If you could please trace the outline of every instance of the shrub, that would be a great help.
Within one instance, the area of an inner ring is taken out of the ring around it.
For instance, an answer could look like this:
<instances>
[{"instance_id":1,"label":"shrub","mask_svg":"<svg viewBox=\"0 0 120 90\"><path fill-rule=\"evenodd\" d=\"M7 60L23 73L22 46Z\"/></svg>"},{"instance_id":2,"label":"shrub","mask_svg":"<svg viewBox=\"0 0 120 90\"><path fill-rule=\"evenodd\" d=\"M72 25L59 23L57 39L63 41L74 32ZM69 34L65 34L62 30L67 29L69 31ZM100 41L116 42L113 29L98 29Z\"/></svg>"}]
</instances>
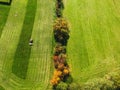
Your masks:
<instances>
[{"instance_id":1,"label":"shrub","mask_svg":"<svg viewBox=\"0 0 120 90\"><path fill-rule=\"evenodd\" d=\"M61 80L62 72L59 70L55 70L54 73L53 77L50 82L53 86L57 85L60 81Z\"/></svg>"},{"instance_id":2,"label":"shrub","mask_svg":"<svg viewBox=\"0 0 120 90\"><path fill-rule=\"evenodd\" d=\"M62 10L60 8L56 8L56 13L57 17L62 17L63 13L62 15Z\"/></svg>"},{"instance_id":3,"label":"shrub","mask_svg":"<svg viewBox=\"0 0 120 90\"><path fill-rule=\"evenodd\" d=\"M69 68L65 67L63 71L64 76L65 75L68 75L70 71L69 72Z\"/></svg>"},{"instance_id":4,"label":"shrub","mask_svg":"<svg viewBox=\"0 0 120 90\"><path fill-rule=\"evenodd\" d=\"M63 0L57 0L56 4L56 8L60 8L62 11L64 8Z\"/></svg>"},{"instance_id":5,"label":"shrub","mask_svg":"<svg viewBox=\"0 0 120 90\"><path fill-rule=\"evenodd\" d=\"M68 22L63 18L57 18L54 23L53 28L54 31L63 29L67 31L68 33L69 31Z\"/></svg>"},{"instance_id":6,"label":"shrub","mask_svg":"<svg viewBox=\"0 0 120 90\"><path fill-rule=\"evenodd\" d=\"M63 65L65 64L61 63L59 64L57 69L63 71L65 66Z\"/></svg>"},{"instance_id":7,"label":"shrub","mask_svg":"<svg viewBox=\"0 0 120 90\"><path fill-rule=\"evenodd\" d=\"M57 0L56 3L56 13L57 17L62 17L62 11L64 8L63 0Z\"/></svg>"},{"instance_id":8,"label":"shrub","mask_svg":"<svg viewBox=\"0 0 120 90\"><path fill-rule=\"evenodd\" d=\"M73 79L71 75L70 75L66 78L65 82L69 84L71 84L73 81Z\"/></svg>"},{"instance_id":9,"label":"shrub","mask_svg":"<svg viewBox=\"0 0 120 90\"><path fill-rule=\"evenodd\" d=\"M104 78L113 82L114 83L114 87L116 87L116 89L120 90L120 69L118 69L114 71L105 76Z\"/></svg>"},{"instance_id":10,"label":"shrub","mask_svg":"<svg viewBox=\"0 0 120 90\"><path fill-rule=\"evenodd\" d=\"M60 32L60 30L56 30L54 33L54 35L55 41L60 43L64 46L68 45L67 44L67 40L69 39L69 34L64 30L63 32L63 28Z\"/></svg>"},{"instance_id":11,"label":"shrub","mask_svg":"<svg viewBox=\"0 0 120 90\"><path fill-rule=\"evenodd\" d=\"M60 43L64 46L68 45L67 44L67 40L69 39L69 33L68 24L66 20L62 18L57 18L55 22L54 23L53 28L55 41Z\"/></svg>"},{"instance_id":12,"label":"shrub","mask_svg":"<svg viewBox=\"0 0 120 90\"><path fill-rule=\"evenodd\" d=\"M76 83L71 83L68 88L68 90L81 90L80 85Z\"/></svg>"},{"instance_id":13,"label":"shrub","mask_svg":"<svg viewBox=\"0 0 120 90\"><path fill-rule=\"evenodd\" d=\"M82 90L115 90L115 88L113 86L114 83L106 79L100 78L96 78L98 79L95 79L91 81L89 81L82 86Z\"/></svg>"},{"instance_id":14,"label":"shrub","mask_svg":"<svg viewBox=\"0 0 120 90\"><path fill-rule=\"evenodd\" d=\"M59 43L57 43L54 49L54 55L60 55L61 53L66 51L66 48L64 47Z\"/></svg>"},{"instance_id":15,"label":"shrub","mask_svg":"<svg viewBox=\"0 0 120 90\"><path fill-rule=\"evenodd\" d=\"M62 82L61 82L57 85L56 90L67 90L68 89L68 85L66 83Z\"/></svg>"}]
</instances>

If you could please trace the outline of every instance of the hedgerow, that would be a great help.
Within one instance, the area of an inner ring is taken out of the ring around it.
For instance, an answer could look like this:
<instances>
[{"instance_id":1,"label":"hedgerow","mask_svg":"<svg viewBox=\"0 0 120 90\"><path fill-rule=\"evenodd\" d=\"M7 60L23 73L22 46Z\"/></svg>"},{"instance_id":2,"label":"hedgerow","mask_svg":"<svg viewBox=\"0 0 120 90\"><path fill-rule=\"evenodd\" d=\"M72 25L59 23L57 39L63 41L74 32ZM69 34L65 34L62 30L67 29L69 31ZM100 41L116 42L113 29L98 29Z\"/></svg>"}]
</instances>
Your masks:
<instances>
[{"instance_id":1,"label":"hedgerow","mask_svg":"<svg viewBox=\"0 0 120 90\"><path fill-rule=\"evenodd\" d=\"M56 0L56 17L57 17L55 21L54 22L53 28L53 32L55 43L54 51L53 56L53 58L55 70L52 78L51 81L50 81L53 86L53 89L58 90L66 90L67 87L68 89L68 83L66 82L70 81L71 76L70 74L70 70L69 66L67 62L67 56L66 52L67 42L69 38L69 32L68 21L67 23L66 19L64 19L62 15L62 11L64 8L63 0Z\"/></svg>"}]
</instances>

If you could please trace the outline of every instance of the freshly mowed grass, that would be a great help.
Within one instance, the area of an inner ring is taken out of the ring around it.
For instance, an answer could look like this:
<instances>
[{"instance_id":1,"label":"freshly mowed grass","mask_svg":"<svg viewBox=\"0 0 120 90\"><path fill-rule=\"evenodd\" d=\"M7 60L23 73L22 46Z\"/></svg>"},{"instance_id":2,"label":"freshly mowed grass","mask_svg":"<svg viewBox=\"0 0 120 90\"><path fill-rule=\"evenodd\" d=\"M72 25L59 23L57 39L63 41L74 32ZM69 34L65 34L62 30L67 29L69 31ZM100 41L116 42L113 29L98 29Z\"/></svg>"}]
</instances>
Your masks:
<instances>
[{"instance_id":1,"label":"freshly mowed grass","mask_svg":"<svg viewBox=\"0 0 120 90\"><path fill-rule=\"evenodd\" d=\"M14 89L9 89L10 86L12 86L11 84L13 83L8 83L14 79L16 78L11 79L12 70L12 66L15 50L16 50L20 35L24 19L26 9L27 1L28 0L24 1L26 0L13 0L12 4L11 5L8 17L5 25L1 35L0 42L0 72L2 75L2 77L0 77L0 85L4 87L5 89L10 90L16 90ZM14 85L15 85L14 83L13 86Z\"/></svg>"},{"instance_id":2,"label":"freshly mowed grass","mask_svg":"<svg viewBox=\"0 0 120 90\"><path fill-rule=\"evenodd\" d=\"M4 86L6 90L48 90L47 87L48 89L52 68L50 68L54 65L51 65L52 61L51 59L52 43L52 29L54 9L54 5L53 1L49 0L44 1L42 0L38 0L37 3L37 10L34 23L34 27L32 33L32 37L34 41L33 47L31 49L30 59L27 74L26 79L24 80L16 76L17 75L12 73L13 66L12 66L14 62L16 53L18 47L22 32L25 21L27 10L26 8L28 4L27 1L21 0L13 0L8 18L8 19L4 28L3 32L1 36L0 43L0 70L4 77L0 77L1 78L0 80L6 80L2 82L0 82L0 85ZM28 46L29 48L29 40L30 39L26 40ZM17 71L20 72L22 71ZM25 12L26 10L26 14Z\"/></svg>"},{"instance_id":3,"label":"freshly mowed grass","mask_svg":"<svg viewBox=\"0 0 120 90\"><path fill-rule=\"evenodd\" d=\"M106 74L117 68L120 63L120 35L120 21L119 23L120 18L116 12L115 5L114 5L112 0L102 0L98 1L94 0L70 0L64 2L65 4L65 10L64 12L65 18L66 16L70 23L71 34L70 32L70 38L68 42L68 51L69 63L71 67L72 71L72 75L75 81L79 83L83 83L90 79L96 78L98 77L102 77Z\"/></svg>"},{"instance_id":4,"label":"freshly mowed grass","mask_svg":"<svg viewBox=\"0 0 120 90\"><path fill-rule=\"evenodd\" d=\"M37 10L35 19L34 26L32 34L32 39L34 40L33 47L31 49L31 53L29 62L29 66L26 79L27 79L27 81L31 82L35 82L36 84L36 88L35 86L34 90L49 90L48 87L50 83L50 78L53 72L53 62L51 56L52 58L52 39L53 41L52 37L53 33L52 35L52 28L54 15L54 11L55 5L53 0L38 0L37 5Z\"/></svg>"},{"instance_id":5,"label":"freshly mowed grass","mask_svg":"<svg viewBox=\"0 0 120 90\"><path fill-rule=\"evenodd\" d=\"M29 40L30 40L33 28L35 15L36 12L37 0L28 0L27 7L27 9L23 25L22 30L19 41L15 54L12 68L12 72L19 77L25 79L27 72L29 61L30 56L31 48L29 45Z\"/></svg>"},{"instance_id":6,"label":"freshly mowed grass","mask_svg":"<svg viewBox=\"0 0 120 90\"><path fill-rule=\"evenodd\" d=\"M4 27L9 13L10 7L11 6L1 5L0 6L0 36L1 38L2 31Z\"/></svg>"}]
</instances>

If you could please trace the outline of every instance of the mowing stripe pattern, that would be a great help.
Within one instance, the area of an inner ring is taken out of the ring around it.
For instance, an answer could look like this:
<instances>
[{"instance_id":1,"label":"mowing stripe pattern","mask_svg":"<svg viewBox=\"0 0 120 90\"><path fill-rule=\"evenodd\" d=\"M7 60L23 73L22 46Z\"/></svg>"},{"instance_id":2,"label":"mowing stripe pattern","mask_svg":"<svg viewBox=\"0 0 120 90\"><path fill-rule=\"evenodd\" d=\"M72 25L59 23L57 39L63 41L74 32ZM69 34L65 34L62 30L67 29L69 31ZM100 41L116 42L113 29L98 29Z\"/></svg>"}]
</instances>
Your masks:
<instances>
[{"instance_id":1,"label":"mowing stripe pattern","mask_svg":"<svg viewBox=\"0 0 120 90\"><path fill-rule=\"evenodd\" d=\"M17 1L19 0L13 0L9 13L7 21L2 32L2 34L0 40L0 77L1 75L0 80L1 87L2 85L5 89L6 90L13 90L15 89L10 89L11 86L9 85L12 83L8 83L13 79L11 79L12 65L13 60L15 51L16 50L19 39L19 38L21 31L24 19L26 8L27 1L21 0Z\"/></svg>"},{"instance_id":2,"label":"mowing stripe pattern","mask_svg":"<svg viewBox=\"0 0 120 90\"><path fill-rule=\"evenodd\" d=\"M53 68L51 68L52 64L51 58L52 52L51 54L52 48L52 25L54 14L53 16L54 12L54 2L51 0L38 0L37 3L37 8L35 20L32 36L33 41L34 39L33 47L31 49L31 53L30 58L28 71L26 79L30 82L35 82L36 85L34 86L33 84L33 87L37 87L39 88L35 90L49 90L47 89L49 85L49 81L51 74L51 72Z\"/></svg>"},{"instance_id":3,"label":"mowing stripe pattern","mask_svg":"<svg viewBox=\"0 0 120 90\"><path fill-rule=\"evenodd\" d=\"M30 53L31 51L31 47L29 45L29 40L30 40L33 28L35 16L37 1L38 0L28 0L27 7L27 9L23 25L22 30L20 37L20 38L15 54L12 68L12 72L19 77L25 79L27 72L29 61Z\"/></svg>"},{"instance_id":4,"label":"mowing stripe pattern","mask_svg":"<svg viewBox=\"0 0 120 90\"><path fill-rule=\"evenodd\" d=\"M110 72L116 68L117 68L120 62L120 52L119 54L120 48L120 42L118 34L120 34L120 18L118 14L119 11L116 12L115 5L113 4L113 0L102 0L98 1L94 0L69 0L69 1L65 3L66 7L64 13L67 16L71 23L71 37L68 43L68 48L69 62L71 65L73 70L72 75L75 81L79 83L83 83L90 79L104 76L105 74Z\"/></svg>"},{"instance_id":5,"label":"mowing stripe pattern","mask_svg":"<svg viewBox=\"0 0 120 90\"><path fill-rule=\"evenodd\" d=\"M2 31L4 27L7 20L8 14L9 14L10 6L0 5L0 20L1 18L0 23L0 36L1 38Z\"/></svg>"}]
</instances>

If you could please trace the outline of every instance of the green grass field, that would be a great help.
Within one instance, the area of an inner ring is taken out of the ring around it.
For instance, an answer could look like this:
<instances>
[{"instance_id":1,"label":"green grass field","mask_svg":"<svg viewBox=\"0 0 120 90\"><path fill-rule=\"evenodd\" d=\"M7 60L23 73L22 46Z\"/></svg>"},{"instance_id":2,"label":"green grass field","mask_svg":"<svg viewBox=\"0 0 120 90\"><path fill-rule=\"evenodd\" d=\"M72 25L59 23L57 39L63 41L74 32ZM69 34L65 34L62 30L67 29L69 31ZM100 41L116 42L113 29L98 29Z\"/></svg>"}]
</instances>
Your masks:
<instances>
[{"instance_id":1,"label":"green grass field","mask_svg":"<svg viewBox=\"0 0 120 90\"><path fill-rule=\"evenodd\" d=\"M18 45L17 44L17 48L15 54L12 68L12 72L18 76L19 77L25 79L26 77L28 67L30 54L31 50L31 48L28 44L31 37L32 32L34 23L35 15L36 11L37 1L35 0L29 0L27 4L27 10L25 16L24 22L23 24L21 33Z\"/></svg>"},{"instance_id":2,"label":"green grass field","mask_svg":"<svg viewBox=\"0 0 120 90\"><path fill-rule=\"evenodd\" d=\"M45 1L39 0L35 1L27 0L26 1L22 0L18 1L19 0L13 0L7 20L1 35L0 42L1 40L0 47L0 85L7 90L16 90L20 89L31 90L39 90L44 89L49 87L49 81L52 74L51 73L52 62L51 57L52 53L52 25L54 13L54 2L52 1ZM33 45L30 50L29 41L30 38L33 38L34 42L34 45ZM27 58L21 55L23 54L27 55L28 58ZM30 52L28 53L23 53L22 54L23 48L25 52ZM25 79L21 79L25 77L27 78ZM21 61L19 60L23 60L23 62ZM48 7L45 6L47 5Z\"/></svg>"},{"instance_id":3,"label":"green grass field","mask_svg":"<svg viewBox=\"0 0 120 90\"><path fill-rule=\"evenodd\" d=\"M52 29L53 22L55 18L55 4L54 0L13 0L10 6L4 5L0 5L0 90L51 90L50 80L53 74L53 69L54 69L52 57L53 45L53 34ZM71 69L71 73L74 81L78 83L83 84L87 81L92 79L102 77L106 74L111 72L120 66L120 25L120 5L119 7L120 1L118 0L64 0L65 8L63 13L65 17L69 21L70 31L70 38L68 42L67 51L68 59L68 63ZM33 46L29 47L29 41L31 37L34 41ZM0 1L9 1L7 0L0 0Z\"/></svg>"},{"instance_id":4,"label":"green grass field","mask_svg":"<svg viewBox=\"0 0 120 90\"><path fill-rule=\"evenodd\" d=\"M69 41L68 44L68 51L69 63L71 67L72 71L72 75L75 81L75 82L82 83L86 82L87 80L92 79L99 77L103 77L106 74L112 71L120 65L120 19L119 8L117 4L120 3L119 0L114 0L116 2L113 2L113 0L103 0L98 1L94 0L68 0L70 1L65 0L65 10L64 12L65 18L66 16L70 23L71 32L70 35L71 36Z\"/></svg>"},{"instance_id":5,"label":"green grass field","mask_svg":"<svg viewBox=\"0 0 120 90\"><path fill-rule=\"evenodd\" d=\"M0 2L9 2L11 0L0 0Z\"/></svg>"},{"instance_id":6,"label":"green grass field","mask_svg":"<svg viewBox=\"0 0 120 90\"><path fill-rule=\"evenodd\" d=\"M10 7L11 6L0 5L0 36L1 38L2 31L6 22L8 15Z\"/></svg>"}]
</instances>

